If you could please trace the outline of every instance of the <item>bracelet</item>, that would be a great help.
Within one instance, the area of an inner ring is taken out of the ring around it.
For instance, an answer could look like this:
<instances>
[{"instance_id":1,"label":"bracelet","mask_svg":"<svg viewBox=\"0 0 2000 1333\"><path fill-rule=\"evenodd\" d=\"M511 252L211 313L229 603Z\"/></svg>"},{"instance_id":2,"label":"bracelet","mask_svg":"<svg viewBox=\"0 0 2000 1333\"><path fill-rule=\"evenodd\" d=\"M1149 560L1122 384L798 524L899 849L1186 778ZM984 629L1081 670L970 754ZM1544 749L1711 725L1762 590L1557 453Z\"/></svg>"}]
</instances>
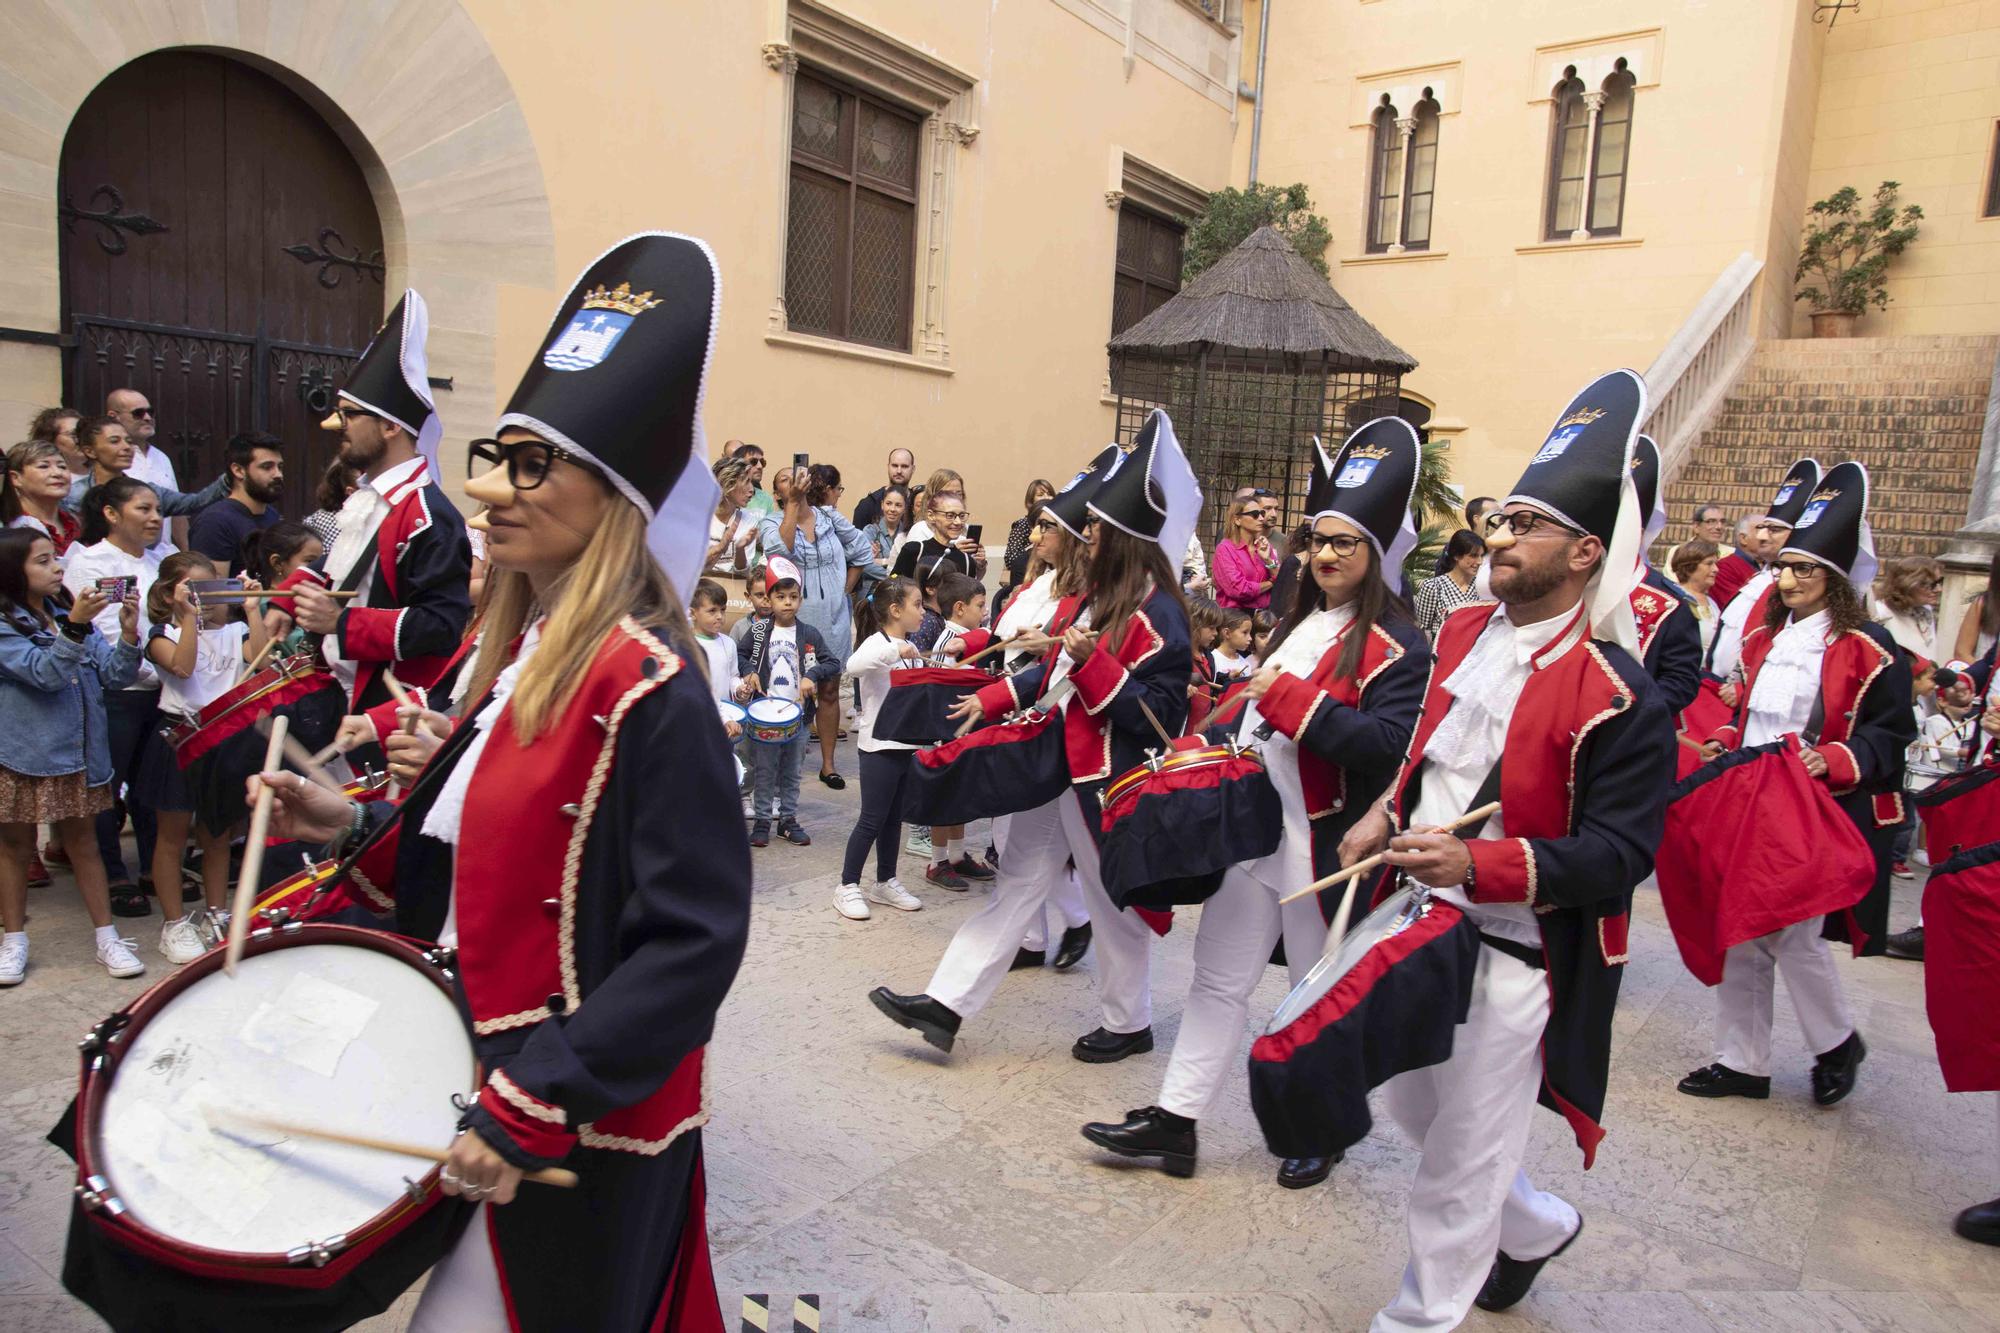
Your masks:
<instances>
[{"instance_id":1,"label":"bracelet","mask_svg":"<svg viewBox=\"0 0 2000 1333\"><path fill-rule=\"evenodd\" d=\"M66 618L58 621L62 634L73 642L83 642L93 627L90 623L79 624Z\"/></svg>"},{"instance_id":2,"label":"bracelet","mask_svg":"<svg viewBox=\"0 0 2000 1333\"><path fill-rule=\"evenodd\" d=\"M349 827L336 836L329 846L331 854L337 858L344 856L346 851L358 838L366 824L366 807L360 802L350 801L351 814Z\"/></svg>"}]
</instances>

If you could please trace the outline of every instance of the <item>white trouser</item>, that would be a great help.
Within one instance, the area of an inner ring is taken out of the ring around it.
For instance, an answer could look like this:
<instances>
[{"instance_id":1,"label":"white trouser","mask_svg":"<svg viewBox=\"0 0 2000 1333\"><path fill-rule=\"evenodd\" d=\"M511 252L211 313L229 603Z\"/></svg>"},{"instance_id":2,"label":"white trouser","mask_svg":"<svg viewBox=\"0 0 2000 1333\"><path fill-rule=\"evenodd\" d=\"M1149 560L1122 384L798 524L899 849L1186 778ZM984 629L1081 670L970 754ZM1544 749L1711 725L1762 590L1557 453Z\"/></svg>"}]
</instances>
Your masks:
<instances>
[{"instance_id":1,"label":"white trouser","mask_svg":"<svg viewBox=\"0 0 2000 1333\"><path fill-rule=\"evenodd\" d=\"M1280 906L1277 893L1238 866L1228 870L1218 891L1201 906L1193 956L1195 968L1181 1025L1163 1081L1159 1105L1171 1113L1199 1120L1211 1106L1229 1074L1242 1075L1238 1058L1251 994L1262 977L1282 931L1291 981L1294 986L1319 958L1325 946L1327 929L1313 896Z\"/></svg>"},{"instance_id":2,"label":"white trouser","mask_svg":"<svg viewBox=\"0 0 2000 1333\"><path fill-rule=\"evenodd\" d=\"M1084 905L1081 887L1073 871L1063 875L1049 893L1047 905L1056 909L1062 918L1065 929L1074 929L1087 923L1089 918ZM1023 949L1047 952L1050 938L1046 909L1033 917L1025 930L1021 944ZM1007 837L1013 815L994 818L991 827L992 843L998 856L1004 857Z\"/></svg>"},{"instance_id":3,"label":"white trouser","mask_svg":"<svg viewBox=\"0 0 2000 1333\"><path fill-rule=\"evenodd\" d=\"M502 1333L510 1327L493 1253L486 1205L480 1205L454 1248L434 1267L408 1326L408 1333Z\"/></svg>"},{"instance_id":4,"label":"white trouser","mask_svg":"<svg viewBox=\"0 0 2000 1333\"><path fill-rule=\"evenodd\" d=\"M1838 1047L1854 1030L1854 1022L1828 942L1821 937L1822 919L1815 917L1728 949L1723 979L1717 988L1716 1061L1740 1073L1768 1077L1771 1063L1774 998L1774 967L1781 970L1809 1052L1816 1056Z\"/></svg>"},{"instance_id":5,"label":"white trouser","mask_svg":"<svg viewBox=\"0 0 2000 1333\"><path fill-rule=\"evenodd\" d=\"M1105 894L1098 877L1098 853L1082 814L1074 788L1048 804L1011 817L992 894L957 930L925 992L965 1019L982 1009L1006 974L1031 920L1039 916L1073 857L1092 931L1104 1028L1116 1033L1133 1033L1150 1025L1150 930L1136 914L1115 909Z\"/></svg>"},{"instance_id":6,"label":"white trouser","mask_svg":"<svg viewBox=\"0 0 2000 1333\"><path fill-rule=\"evenodd\" d=\"M1581 1224L1576 1210L1559 1197L1535 1189L1521 1169L1543 1068L1540 1046L1551 1007L1546 973L1492 948L1480 948L1467 1021L1455 1029L1452 1055L1440 1064L1398 1075L1384 1086L1386 1108L1423 1150L1406 1206L1410 1256L1397 1297L1370 1324L1371 1333L1405 1333L1456 1328L1465 1317L1499 1250L1521 1261L1542 1258L1560 1248Z\"/></svg>"}]
</instances>

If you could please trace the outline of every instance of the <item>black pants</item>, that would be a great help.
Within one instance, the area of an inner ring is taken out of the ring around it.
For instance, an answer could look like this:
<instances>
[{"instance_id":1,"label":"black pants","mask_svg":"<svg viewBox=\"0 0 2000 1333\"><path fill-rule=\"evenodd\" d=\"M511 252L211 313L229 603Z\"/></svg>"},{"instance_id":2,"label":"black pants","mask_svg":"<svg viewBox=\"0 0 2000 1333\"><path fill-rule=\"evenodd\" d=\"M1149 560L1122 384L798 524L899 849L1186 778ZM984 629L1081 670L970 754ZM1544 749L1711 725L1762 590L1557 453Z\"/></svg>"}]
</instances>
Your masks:
<instances>
[{"instance_id":1,"label":"black pants","mask_svg":"<svg viewBox=\"0 0 2000 1333\"><path fill-rule=\"evenodd\" d=\"M112 790L115 798L136 775L150 735L160 725L159 690L106 689L104 696L112 770ZM110 884L128 883L150 876L156 829L155 811L127 795L125 799L135 832L139 865L138 875L128 875L119 845L120 818L117 807L95 816L94 832ZM179 892L179 884L155 887L158 892Z\"/></svg>"},{"instance_id":2,"label":"black pants","mask_svg":"<svg viewBox=\"0 0 2000 1333\"><path fill-rule=\"evenodd\" d=\"M878 883L894 877L902 828L901 810L903 790L914 752L909 750L858 751L861 792L861 812L848 840L843 862L841 883L858 883L870 843L876 849Z\"/></svg>"}]
</instances>

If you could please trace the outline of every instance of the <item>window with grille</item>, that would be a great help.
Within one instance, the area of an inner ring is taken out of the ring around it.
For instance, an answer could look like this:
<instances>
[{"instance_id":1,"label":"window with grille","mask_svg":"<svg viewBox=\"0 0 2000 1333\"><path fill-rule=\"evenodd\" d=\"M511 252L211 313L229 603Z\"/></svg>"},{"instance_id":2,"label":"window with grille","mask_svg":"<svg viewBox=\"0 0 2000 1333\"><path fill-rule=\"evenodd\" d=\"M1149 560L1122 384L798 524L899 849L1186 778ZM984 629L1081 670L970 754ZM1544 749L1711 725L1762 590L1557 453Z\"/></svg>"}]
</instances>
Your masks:
<instances>
[{"instance_id":1,"label":"window with grille","mask_svg":"<svg viewBox=\"0 0 2000 1333\"><path fill-rule=\"evenodd\" d=\"M1619 236L1626 195L1636 79L1621 58L1597 92L1589 92L1572 66L1554 90L1550 167L1544 239L1557 240L1577 236Z\"/></svg>"},{"instance_id":2,"label":"window with grille","mask_svg":"<svg viewBox=\"0 0 2000 1333\"><path fill-rule=\"evenodd\" d=\"M1380 254L1394 249L1425 250L1430 244L1438 147L1439 105L1427 95L1419 101L1406 126L1385 96L1374 116L1367 252Z\"/></svg>"},{"instance_id":3,"label":"window with grille","mask_svg":"<svg viewBox=\"0 0 2000 1333\"><path fill-rule=\"evenodd\" d=\"M1124 202L1120 205L1114 287L1112 336L1118 334L1158 308L1179 291L1184 229L1179 223Z\"/></svg>"},{"instance_id":4,"label":"window with grille","mask_svg":"<svg viewBox=\"0 0 2000 1333\"><path fill-rule=\"evenodd\" d=\"M802 68L796 75L791 130L791 167L785 284L787 325L794 331L906 351L910 350L921 120L914 113Z\"/></svg>"}]
</instances>

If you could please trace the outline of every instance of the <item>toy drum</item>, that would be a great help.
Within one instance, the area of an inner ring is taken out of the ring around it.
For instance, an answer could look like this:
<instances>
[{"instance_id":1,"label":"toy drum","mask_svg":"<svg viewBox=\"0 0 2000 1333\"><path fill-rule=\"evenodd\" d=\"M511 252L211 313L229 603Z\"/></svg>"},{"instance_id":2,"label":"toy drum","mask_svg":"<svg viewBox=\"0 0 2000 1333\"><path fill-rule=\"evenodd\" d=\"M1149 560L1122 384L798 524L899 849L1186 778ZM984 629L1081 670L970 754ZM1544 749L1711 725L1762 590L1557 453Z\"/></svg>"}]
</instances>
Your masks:
<instances>
[{"instance_id":1,"label":"toy drum","mask_svg":"<svg viewBox=\"0 0 2000 1333\"><path fill-rule=\"evenodd\" d=\"M452 1101L477 1087L477 1057L449 986L448 957L383 933L332 924L254 931L233 979L223 973L224 950L212 950L98 1025L84 1043L81 1086L72 1110L78 1186L64 1267L64 1284L116 1327L336 1329L383 1310L448 1249L471 1211L440 1194L437 1165L391 1154L248 1127L227 1117L230 1110L447 1150L459 1115Z\"/></svg>"},{"instance_id":2,"label":"toy drum","mask_svg":"<svg viewBox=\"0 0 2000 1333\"><path fill-rule=\"evenodd\" d=\"M717 704L720 717L726 723L734 723L741 729L747 730L747 711L743 706L732 701L722 700Z\"/></svg>"},{"instance_id":3,"label":"toy drum","mask_svg":"<svg viewBox=\"0 0 2000 1333\"><path fill-rule=\"evenodd\" d=\"M747 707L745 729L751 740L757 744L778 745L791 741L802 729L803 708L799 703L767 696L754 699Z\"/></svg>"}]
</instances>

